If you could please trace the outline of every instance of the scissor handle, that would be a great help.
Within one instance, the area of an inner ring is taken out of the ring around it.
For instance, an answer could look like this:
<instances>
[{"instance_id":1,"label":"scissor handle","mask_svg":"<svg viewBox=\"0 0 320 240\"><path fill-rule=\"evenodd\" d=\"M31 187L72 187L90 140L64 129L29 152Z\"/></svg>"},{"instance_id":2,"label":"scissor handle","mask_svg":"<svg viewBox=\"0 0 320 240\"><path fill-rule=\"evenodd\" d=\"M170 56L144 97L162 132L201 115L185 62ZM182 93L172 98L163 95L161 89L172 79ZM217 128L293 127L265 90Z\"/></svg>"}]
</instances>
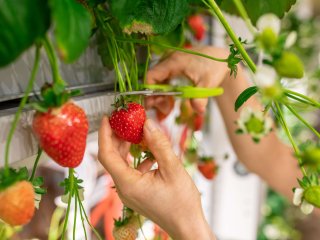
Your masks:
<instances>
[{"instance_id":1,"label":"scissor handle","mask_svg":"<svg viewBox=\"0 0 320 240\"><path fill-rule=\"evenodd\" d=\"M223 88L205 88L189 86L183 86L161 85L146 84L142 86L147 89L153 90L157 90L167 92L181 92L181 95L178 95L178 97L187 98L205 98L218 96L223 94L224 91Z\"/></svg>"}]
</instances>

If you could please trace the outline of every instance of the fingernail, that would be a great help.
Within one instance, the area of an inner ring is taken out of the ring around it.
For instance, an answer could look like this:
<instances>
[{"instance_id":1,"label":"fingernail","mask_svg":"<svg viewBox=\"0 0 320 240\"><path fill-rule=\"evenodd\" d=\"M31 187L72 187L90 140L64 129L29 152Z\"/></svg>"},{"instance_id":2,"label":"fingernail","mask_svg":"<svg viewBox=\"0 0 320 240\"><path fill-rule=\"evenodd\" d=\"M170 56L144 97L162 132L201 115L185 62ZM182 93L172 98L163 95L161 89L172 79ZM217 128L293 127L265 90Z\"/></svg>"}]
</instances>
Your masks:
<instances>
[{"instance_id":1,"label":"fingernail","mask_svg":"<svg viewBox=\"0 0 320 240\"><path fill-rule=\"evenodd\" d=\"M146 127L148 131L152 132L158 129L157 128L157 127L153 120L149 119L148 118L145 124Z\"/></svg>"}]
</instances>

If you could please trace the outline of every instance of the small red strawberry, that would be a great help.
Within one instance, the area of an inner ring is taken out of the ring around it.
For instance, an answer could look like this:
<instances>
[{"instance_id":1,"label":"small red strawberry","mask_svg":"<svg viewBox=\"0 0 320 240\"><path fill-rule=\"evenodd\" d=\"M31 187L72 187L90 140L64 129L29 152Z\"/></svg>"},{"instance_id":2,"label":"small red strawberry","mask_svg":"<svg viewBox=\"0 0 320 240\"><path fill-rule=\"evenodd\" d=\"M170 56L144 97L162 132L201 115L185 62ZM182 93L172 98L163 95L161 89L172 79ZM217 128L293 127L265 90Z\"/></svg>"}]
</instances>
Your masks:
<instances>
[{"instance_id":1,"label":"small red strawberry","mask_svg":"<svg viewBox=\"0 0 320 240\"><path fill-rule=\"evenodd\" d=\"M213 158L211 157L202 157L198 163L198 169L202 174L204 177L210 180L211 180L216 176L218 168Z\"/></svg>"},{"instance_id":2,"label":"small red strawberry","mask_svg":"<svg viewBox=\"0 0 320 240\"><path fill-rule=\"evenodd\" d=\"M33 186L30 182L26 181L17 182L1 191L0 192L0 219L13 226L23 225L28 223L34 215L35 205L35 195Z\"/></svg>"},{"instance_id":3,"label":"small red strawberry","mask_svg":"<svg viewBox=\"0 0 320 240\"><path fill-rule=\"evenodd\" d=\"M88 130L88 121L84 110L71 102L68 102L57 108L49 108L46 113L37 112L33 121L33 130L39 141L41 148L55 161L60 165L64 167L74 168L78 166L82 161L85 150Z\"/></svg>"},{"instance_id":4,"label":"small red strawberry","mask_svg":"<svg viewBox=\"0 0 320 240\"><path fill-rule=\"evenodd\" d=\"M133 216L123 219L115 220L115 226L113 230L113 235L115 240L136 240L138 234L138 230L140 227L138 216L133 215Z\"/></svg>"},{"instance_id":5,"label":"small red strawberry","mask_svg":"<svg viewBox=\"0 0 320 240\"><path fill-rule=\"evenodd\" d=\"M125 103L120 98L115 104L116 109L112 113L110 119L109 118L110 125L113 130L118 137L124 140L132 143L137 144L141 142L143 138L143 129L144 123L146 119L146 115L144 107L142 105L133 102Z\"/></svg>"},{"instance_id":6,"label":"small red strawberry","mask_svg":"<svg viewBox=\"0 0 320 240\"><path fill-rule=\"evenodd\" d=\"M199 15L193 15L188 18L188 23L190 27L194 34L195 38L199 41L203 40L205 36L206 30L205 23L203 17Z\"/></svg>"}]
</instances>

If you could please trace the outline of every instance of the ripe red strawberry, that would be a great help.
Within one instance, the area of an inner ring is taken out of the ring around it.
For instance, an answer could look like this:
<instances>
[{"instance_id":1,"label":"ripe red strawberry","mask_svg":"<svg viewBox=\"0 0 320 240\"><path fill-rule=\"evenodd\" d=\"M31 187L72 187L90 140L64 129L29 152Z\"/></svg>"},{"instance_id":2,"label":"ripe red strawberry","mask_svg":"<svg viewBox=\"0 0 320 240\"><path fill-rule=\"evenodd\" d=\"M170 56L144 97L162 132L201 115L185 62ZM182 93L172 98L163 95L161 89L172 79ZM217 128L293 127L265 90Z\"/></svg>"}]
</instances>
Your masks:
<instances>
[{"instance_id":1,"label":"ripe red strawberry","mask_svg":"<svg viewBox=\"0 0 320 240\"><path fill-rule=\"evenodd\" d=\"M205 36L206 29L204 20L202 16L198 15L193 15L188 18L188 23L190 27L194 34L195 38L199 41L203 40Z\"/></svg>"},{"instance_id":2,"label":"ripe red strawberry","mask_svg":"<svg viewBox=\"0 0 320 240\"><path fill-rule=\"evenodd\" d=\"M36 113L33 122L33 129L39 141L41 148L55 161L60 165L64 167L74 168L78 166L82 161L85 150L88 130L88 121L84 111L72 102L68 102L58 108L49 108L46 113Z\"/></svg>"},{"instance_id":3,"label":"ripe red strawberry","mask_svg":"<svg viewBox=\"0 0 320 240\"><path fill-rule=\"evenodd\" d=\"M15 183L7 188L6 188L0 192L0 219L13 226L23 225L28 223L34 215L35 203L35 196L34 189L31 183L27 181L21 181Z\"/></svg>"},{"instance_id":4,"label":"ripe red strawberry","mask_svg":"<svg viewBox=\"0 0 320 240\"><path fill-rule=\"evenodd\" d=\"M218 168L213 158L209 157L202 157L198 163L198 169L202 174L204 177L210 180L212 180L216 175Z\"/></svg>"},{"instance_id":5,"label":"ripe red strawberry","mask_svg":"<svg viewBox=\"0 0 320 240\"><path fill-rule=\"evenodd\" d=\"M144 109L142 105L137 103L131 102L125 105L118 108L113 111L109 120L111 127L117 136L122 139L132 143L137 144L141 142L143 138L143 129L144 123L146 119L146 114Z\"/></svg>"},{"instance_id":6,"label":"ripe red strawberry","mask_svg":"<svg viewBox=\"0 0 320 240\"><path fill-rule=\"evenodd\" d=\"M137 233L140 226L139 221L137 216L132 216L132 217L124 219L125 220L116 220L115 222L115 226L113 230L113 235L115 240L136 240L138 234Z\"/></svg>"}]
</instances>

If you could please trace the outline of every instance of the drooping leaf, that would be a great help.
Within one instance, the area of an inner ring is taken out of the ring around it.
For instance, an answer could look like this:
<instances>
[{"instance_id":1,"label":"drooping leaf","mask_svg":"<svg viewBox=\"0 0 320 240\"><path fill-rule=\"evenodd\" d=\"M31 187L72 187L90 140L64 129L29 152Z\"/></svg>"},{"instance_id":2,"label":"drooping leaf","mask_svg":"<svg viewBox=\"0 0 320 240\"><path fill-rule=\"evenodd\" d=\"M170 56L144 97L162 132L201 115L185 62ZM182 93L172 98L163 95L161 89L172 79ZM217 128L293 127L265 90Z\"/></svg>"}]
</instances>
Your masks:
<instances>
[{"instance_id":1,"label":"drooping leaf","mask_svg":"<svg viewBox=\"0 0 320 240\"><path fill-rule=\"evenodd\" d=\"M88 10L81 4L74 0L51 0L50 3L51 3L52 13L55 29L55 36L57 48L60 56L62 60L68 63L75 61L83 52L88 45L91 32L91 27L92 21L91 16Z\"/></svg>"},{"instance_id":2,"label":"drooping leaf","mask_svg":"<svg viewBox=\"0 0 320 240\"><path fill-rule=\"evenodd\" d=\"M184 18L188 13L188 0L109 0L110 5L112 14L119 22L124 32L129 33L138 32L148 34L164 34L168 33L172 31L182 22Z\"/></svg>"},{"instance_id":3,"label":"drooping leaf","mask_svg":"<svg viewBox=\"0 0 320 240\"><path fill-rule=\"evenodd\" d=\"M251 96L253 96L256 92L257 94L258 88L259 87L254 86L250 87L243 91L238 97L235 103L235 105L234 107L235 111L239 111L238 110Z\"/></svg>"},{"instance_id":4,"label":"drooping leaf","mask_svg":"<svg viewBox=\"0 0 320 240\"><path fill-rule=\"evenodd\" d=\"M273 13L279 17L282 18L286 12L288 12L292 6L296 3L296 0L242 0L242 2L253 24L256 24L257 20L263 15L267 13ZM220 5L221 9L229 13L238 15L238 12L232 0L220 0L215 2Z\"/></svg>"},{"instance_id":5,"label":"drooping leaf","mask_svg":"<svg viewBox=\"0 0 320 240\"><path fill-rule=\"evenodd\" d=\"M21 53L27 49L34 43L36 39L43 37L48 29L50 24L50 11L46 0L0 0L0 67L4 66L14 61Z\"/></svg>"}]
</instances>

